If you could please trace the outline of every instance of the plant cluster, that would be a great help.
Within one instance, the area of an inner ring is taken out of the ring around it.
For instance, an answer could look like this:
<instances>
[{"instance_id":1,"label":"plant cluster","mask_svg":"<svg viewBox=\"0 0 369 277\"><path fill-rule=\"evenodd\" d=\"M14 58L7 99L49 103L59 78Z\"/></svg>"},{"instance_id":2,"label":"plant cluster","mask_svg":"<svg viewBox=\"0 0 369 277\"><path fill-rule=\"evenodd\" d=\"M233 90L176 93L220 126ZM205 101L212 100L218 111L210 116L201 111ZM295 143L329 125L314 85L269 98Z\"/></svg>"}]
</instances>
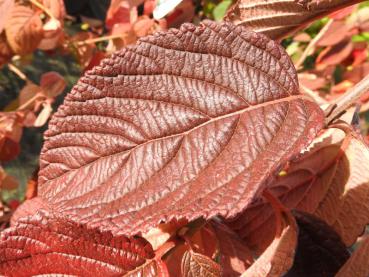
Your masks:
<instances>
[{"instance_id":1,"label":"plant cluster","mask_svg":"<svg viewBox=\"0 0 369 277\"><path fill-rule=\"evenodd\" d=\"M365 277L369 275L369 237L364 233L369 220L369 150L366 139L366 120L369 95L367 22L369 13L367 3L354 5L362 1L330 0L247 0L194 3L190 1L111 0L105 20L68 16L63 1L41 0L0 0L0 10L5 11L0 18L0 62L24 81L24 87L0 114L0 161L5 164L19 155L23 129L48 125L39 159L39 167L27 184L25 200L18 204L5 199L0 206L0 274L6 276L185 276L238 276L249 277L282 276ZM62 95L68 83L61 74L53 71L42 73L39 82L31 81L20 68L35 51L51 55L73 55L84 74L67 95ZM17 180L0 167L0 187L4 195L18 188ZM53 115L57 97L62 97L63 103ZM304 32L299 31L314 21Z\"/></svg>"}]
</instances>

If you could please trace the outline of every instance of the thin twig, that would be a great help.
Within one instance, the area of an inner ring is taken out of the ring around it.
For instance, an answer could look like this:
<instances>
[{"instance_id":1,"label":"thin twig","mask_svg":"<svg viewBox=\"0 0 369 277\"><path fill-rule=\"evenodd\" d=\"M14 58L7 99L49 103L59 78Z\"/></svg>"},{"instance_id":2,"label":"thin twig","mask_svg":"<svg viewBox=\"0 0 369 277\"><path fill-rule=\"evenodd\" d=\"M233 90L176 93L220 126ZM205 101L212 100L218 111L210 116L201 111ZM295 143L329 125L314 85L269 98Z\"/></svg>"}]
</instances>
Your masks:
<instances>
[{"instance_id":1,"label":"thin twig","mask_svg":"<svg viewBox=\"0 0 369 277\"><path fill-rule=\"evenodd\" d=\"M34 103L36 99L37 99L43 96L38 93L36 94L25 103L17 108L18 112L19 111L26 109L26 108Z\"/></svg>"},{"instance_id":2,"label":"thin twig","mask_svg":"<svg viewBox=\"0 0 369 277\"><path fill-rule=\"evenodd\" d=\"M325 109L326 121L326 125L328 125L338 118L341 114L345 112L345 110L355 103L363 94L369 91L369 75L368 75L364 78L358 83L353 87L350 89L343 95L337 99L329 106Z\"/></svg>"},{"instance_id":3,"label":"thin twig","mask_svg":"<svg viewBox=\"0 0 369 277\"><path fill-rule=\"evenodd\" d=\"M307 47L305 49L298 61L296 62L295 66L297 70L301 67L308 55L310 55L314 50L316 46L316 45L319 41L326 33L333 22L333 19L330 19L327 23L319 32L309 43Z\"/></svg>"},{"instance_id":4,"label":"thin twig","mask_svg":"<svg viewBox=\"0 0 369 277\"><path fill-rule=\"evenodd\" d=\"M8 63L8 66L9 70L10 70L18 76L18 77L27 82L31 82L23 72L17 67L13 64L12 63Z\"/></svg>"},{"instance_id":5,"label":"thin twig","mask_svg":"<svg viewBox=\"0 0 369 277\"><path fill-rule=\"evenodd\" d=\"M29 0L29 1L40 9L52 19L57 20L50 10L46 7L40 3L36 0Z\"/></svg>"},{"instance_id":6,"label":"thin twig","mask_svg":"<svg viewBox=\"0 0 369 277\"><path fill-rule=\"evenodd\" d=\"M97 42L105 41L119 38L123 38L125 36L123 35L108 35L110 36L105 36L97 38L88 39L84 41L80 41L75 43L75 45L80 46L88 44L93 44Z\"/></svg>"}]
</instances>

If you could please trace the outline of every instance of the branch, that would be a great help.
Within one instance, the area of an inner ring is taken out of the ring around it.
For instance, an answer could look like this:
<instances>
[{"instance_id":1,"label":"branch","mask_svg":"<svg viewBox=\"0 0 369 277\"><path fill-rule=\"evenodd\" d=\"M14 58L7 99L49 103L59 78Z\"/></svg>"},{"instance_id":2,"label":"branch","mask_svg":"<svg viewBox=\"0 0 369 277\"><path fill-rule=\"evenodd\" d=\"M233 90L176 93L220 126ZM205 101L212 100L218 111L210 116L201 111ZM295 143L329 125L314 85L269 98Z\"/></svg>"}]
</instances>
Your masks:
<instances>
[{"instance_id":1,"label":"branch","mask_svg":"<svg viewBox=\"0 0 369 277\"><path fill-rule=\"evenodd\" d=\"M334 101L330 106L325 109L326 122L326 126L333 122L336 119L345 112L347 108L348 108L355 103L356 103L359 98L365 93L369 91L369 75L368 75L358 83L339 98Z\"/></svg>"},{"instance_id":2,"label":"branch","mask_svg":"<svg viewBox=\"0 0 369 277\"><path fill-rule=\"evenodd\" d=\"M306 48L305 49L299 60L296 62L295 66L298 71L307 57L309 55L313 52L316 46L316 45L319 41L326 33L333 22L333 19L330 19L326 24L319 32L310 42Z\"/></svg>"},{"instance_id":3,"label":"branch","mask_svg":"<svg viewBox=\"0 0 369 277\"><path fill-rule=\"evenodd\" d=\"M40 3L36 0L29 0L29 1L40 9L52 19L57 20L50 10L46 7Z\"/></svg>"},{"instance_id":4,"label":"branch","mask_svg":"<svg viewBox=\"0 0 369 277\"><path fill-rule=\"evenodd\" d=\"M28 83L31 82L23 72L17 67L13 64L12 63L8 63L8 68L20 78Z\"/></svg>"}]
</instances>

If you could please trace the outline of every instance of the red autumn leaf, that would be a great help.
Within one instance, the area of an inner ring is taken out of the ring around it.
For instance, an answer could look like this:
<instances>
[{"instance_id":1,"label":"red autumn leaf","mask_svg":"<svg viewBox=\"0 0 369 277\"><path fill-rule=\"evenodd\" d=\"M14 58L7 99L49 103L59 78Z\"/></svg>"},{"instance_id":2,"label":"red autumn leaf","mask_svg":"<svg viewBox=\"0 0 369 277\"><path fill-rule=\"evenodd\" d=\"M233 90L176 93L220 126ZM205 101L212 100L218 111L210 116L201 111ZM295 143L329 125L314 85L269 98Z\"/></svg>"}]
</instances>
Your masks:
<instances>
[{"instance_id":1,"label":"red autumn leaf","mask_svg":"<svg viewBox=\"0 0 369 277\"><path fill-rule=\"evenodd\" d=\"M200 276L213 277L221 277L221 268L218 264L208 257L202 254L196 253L191 250L184 252L182 261L181 270L183 277L196 277Z\"/></svg>"},{"instance_id":2,"label":"red autumn leaf","mask_svg":"<svg viewBox=\"0 0 369 277\"><path fill-rule=\"evenodd\" d=\"M12 215L10 223L11 223L11 226L15 226L17 222L21 219L26 217L35 215L38 211L43 210L49 211L50 209L47 203L44 201L39 197L35 197L35 198L28 200L24 201L15 211Z\"/></svg>"},{"instance_id":3,"label":"red autumn leaf","mask_svg":"<svg viewBox=\"0 0 369 277\"><path fill-rule=\"evenodd\" d=\"M16 112L0 112L0 161L9 161L13 159L18 155L20 151L20 147L19 142L21 138L23 128L22 127L22 123L21 114Z\"/></svg>"},{"instance_id":4,"label":"red autumn leaf","mask_svg":"<svg viewBox=\"0 0 369 277\"><path fill-rule=\"evenodd\" d=\"M336 65L340 64L349 57L353 49L353 44L350 39L346 39L348 40L344 40L337 44L333 46L325 48L319 55L316 60L316 66L318 70L324 69L326 67L332 65Z\"/></svg>"},{"instance_id":5,"label":"red autumn leaf","mask_svg":"<svg viewBox=\"0 0 369 277\"><path fill-rule=\"evenodd\" d=\"M329 15L329 18L337 20L341 20L353 13L357 8L357 5L353 5L339 10Z\"/></svg>"},{"instance_id":6,"label":"red autumn leaf","mask_svg":"<svg viewBox=\"0 0 369 277\"><path fill-rule=\"evenodd\" d=\"M223 224L216 222L212 222L213 227L219 243L220 261L223 276L232 277L232 276L237 277L245 271L254 261L252 253L243 240L234 232L230 228Z\"/></svg>"},{"instance_id":7,"label":"red autumn leaf","mask_svg":"<svg viewBox=\"0 0 369 277\"><path fill-rule=\"evenodd\" d=\"M231 21L236 24L240 24L249 27L254 31L263 33L274 39L280 39L298 30L303 28L311 22L330 13L356 3L361 2L361 0L311 0L307 1L303 0L238 0L228 11L224 20Z\"/></svg>"},{"instance_id":8,"label":"red autumn leaf","mask_svg":"<svg viewBox=\"0 0 369 277\"><path fill-rule=\"evenodd\" d=\"M298 228L295 220L291 213L283 210L277 211L276 212L279 225L275 234L274 240L249 268L240 277L279 277L284 275L291 267L293 263L297 241Z\"/></svg>"},{"instance_id":9,"label":"red autumn leaf","mask_svg":"<svg viewBox=\"0 0 369 277\"><path fill-rule=\"evenodd\" d=\"M50 122L41 156L41 167L39 175L39 195L50 203L57 210L79 221L103 230L109 229L114 233L134 234L143 232L163 221L167 222L175 218L186 218L190 220L200 217L209 218L218 214L228 217L234 216L246 207L265 185L270 176L311 141L322 126L323 114L318 106L299 93L296 73L288 56L279 45L265 37L228 23L205 22L198 27L187 23L179 30L174 29L141 39L138 45L124 49L85 74L67 97ZM198 42L189 47L188 39Z\"/></svg>"},{"instance_id":10,"label":"red autumn leaf","mask_svg":"<svg viewBox=\"0 0 369 277\"><path fill-rule=\"evenodd\" d=\"M92 58L95 51L96 45L93 43L85 43L86 40L93 39L94 35L90 32L79 32L75 34L70 38L70 41L73 45L71 50L74 52L80 65L82 69L86 68L89 64Z\"/></svg>"},{"instance_id":11,"label":"red autumn leaf","mask_svg":"<svg viewBox=\"0 0 369 277\"><path fill-rule=\"evenodd\" d=\"M54 18L47 20L43 27L44 31L44 37L38 46L39 49L46 50L50 50L55 48L60 45L63 41L64 37L63 26L64 28L64 18L66 14L65 8L63 0L42 0L42 4L50 11Z\"/></svg>"},{"instance_id":12,"label":"red autumn leaf","mask_svg":"<svg viewBox=\"0 0 369 277\"><path fill-rule=\"evenodd\" d=\"M311 141L322 126L323 114L318 106L299 92L296 73L290 60L281 46L263 36L229 23L220 24L208 21L197 27L190 24L183 25L180 30L174 29L141 39L136 46L126 48L85 74L67 97L64 104L50 121L41 156L41 166L39 176L39 195L59 211L79 221L98 228L111 230L115 233L135 234L141 231L145 232L162 221L183 218L190 220L200 217L209 218L218 214L227 217L233 216L245 208L266 184L270 176ZM197 41L189 46L188 40Z\"/></svg>"},{"instance_id":13,"label":"red autumn leaf","mask_svg":"<svg viewBox=\"0 0 369 277\"><path fill-rule=\"evenodd\" d=\"M40 85L42 89L44 94L49 98L54 98L63 92L66 87L66 82L62 76L59 73L52 71L42 74L40 81Z\"/></svg>"},{"instance_id":14,"label":"red autumn leaf","mask_svg":"<svg viewBox=\"0 0 369 277\"><path fill-rule=\"evenodd\" d=\"M4 32L1 34L0 35L0 69L4 64L8 63L11 58L14 54L11 48L7 42L6 39Z\"/></svg>"},{"instance_id":15,"label":"red autumn leaf","mask_svg":"<svg viewBox=\"0 0 369 277\"><path fill-rule=\"evenodd\" d=\"M0 18L0 33L2 33L7 21L11 15L13 7L14 7L14 0L0 0L0 9L2 12Z\"/></svg>"},{"instance_id":16,"label":"red autumn leaf","mask_svg":"<svg viewBox=\"0 0 369 277\"><path fill-rule=\"evenodd\" d=\"M355 251L348 261L347 261L337 274L336 277L365 277L369 275L369 236L366 236L366 237L363 241Z\"/></svg>"},{"instance_id":17,"label":"red autumn leaf","mask_svg":"<svg viewBox=\"0 0 369 277\"><path fill-rule=\"evenodd\" d=\"M318 40L317 45L318 46L332 46L337 44L349 36L349 28L343 20L337 20L332 22L323 36Z\"/></svg>"},{"instance_id":18,"label":"red autumn leaf","mask_svg":"<svg viewBox=\"0 0 369 277\"><path fill-rule=\"evenodd\" d=\"M112 0L106 16L106 26L108 29L112 29L115 23L116 24L129 24L136 21L137 17L137 6L144 2L143 0Z\"/></svg>"},{"instance_id":19,"label":"red autumn leaf","mask_svg":"<svg viewBox=\"0 0 369 277\"><path fill-rule=\"evenodd\" d=\"M140 276L134 273L136 269L154 259L154 253L151 247L144 239L121 236L114 237L109 233L101 233L95 230L88 229L84 226L65 219L59 218L49 213L41 211L32 217L19 219L14 226L2 232L0 236L0 273L10 277L34 276L40 274L65 274L83 276L127 276Z\"/></svg>"},{"instance_id":20,"label":"red autumn leaf","mask_svg":"<svg viewBox=\"0 0 369 277\"><path fill-rule=\"evenodd\" d=\"M350 246L362 232L364 228L369 222L368 198L369 188L368 164L369 152L368 148L362 140L351 134L346 137L341 130L329 129L315 140L308 150L304 152L300 158L290 163L285 175L280 176L269 186L269 190L286 206L291 209L296 209L314 214L328 223L339 234L346 246ZM249 247L258 253L262 252L273 239L269 231L275 229L273 212L270 206L261 199L257 200L236 219L228 223L246 242Z\"/></svg>"},{"instance_id":21,"label":"red autumn leaf","mask_svg":"<svg viewBox=\"0 0 369 277\"><path fill-rule=\"evenodd\" d=\"M32 52L36 49L40 42L43 37L42 21L39 16L39 13L35 11L28 7L17 4L12 11L11 16L7 22L5 29L6 35L8 42L12 49L16 54L23 55L28 54Z\"/></svg>"},{"instance_id":22,"label":"red autumn leaf","mask_svg":"<svg viewBox=\"0 0 369 277\"><path fill-rule=\"evenodd\" d=\"M295 211L294 214L296 220L299 228L298 241L293 267L289 271L284 277L307 277L314 276L327 277L334 276L350 256L349 252L335 231L323 221L316 217L306 213Z\"/></svg>"}]
</instances>

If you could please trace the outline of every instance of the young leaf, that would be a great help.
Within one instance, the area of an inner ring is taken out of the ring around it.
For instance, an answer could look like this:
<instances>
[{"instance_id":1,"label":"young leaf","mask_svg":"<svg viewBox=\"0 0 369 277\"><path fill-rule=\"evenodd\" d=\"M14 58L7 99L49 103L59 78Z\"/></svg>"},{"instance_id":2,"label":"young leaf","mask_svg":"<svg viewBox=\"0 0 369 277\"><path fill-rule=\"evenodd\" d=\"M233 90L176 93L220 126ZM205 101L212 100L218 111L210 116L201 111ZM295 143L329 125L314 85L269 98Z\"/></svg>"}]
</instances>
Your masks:
<instances>
[{"instance_id":1,"label":"young leaf","mask_svg":"<svg viewBox=\"0 0 369 277\"><path fill-rule=\"evenodd\" d=\"M90 230L81 225L68 220L56 217L46 212L41 211L32 217L20 219L16 222L15 226L2 232L0 236L0 274L6 274L6 276L31 276L41 274L66 274L82 276L121 276L129 273L154 258L154 253L150 245L144 239L119 236L114 237L109 233L101 233L95 230Z\"/></svg>"},{"instance_id":2,"label":"young leaf","mask_svg":"<svg viewBox=\"0 0 369 277\"><path fill-rule=\"evenodd\" d=\"M14 8L5 28L6 35L8 42L12 49L16 54L23 55L28 54L32 52L36 49L40 42L43 37L42 22L40 18L38 13L28 7L17 4Z\"/></svg>"},{"instance_id":3,"label":"young leaf","mask_svg":"<svg viewBox=\"0 0 369 277\"><path fill-rule=\"evenodd\" d=\"M35 197L35 198L24 201L15 211L12 215L10 223L13 227L19 219L26 217L31 216L35 214L40 210L44 210L49 211L49 206L39 197Z\"/></svg>"},{"instance_id":4,"label":"young leaf","mask_svg":"<svg viewBox=\"0 0 369 277\"><path fill-rule=\"evenodd\" d=\"M196 253L191 250L185 252L182 261L181 271L183 277L195 277L199 276L210 277L221 277L221 268L218 264L208 257L202 254Z\"/></svg>"},{"instance_id":5,"label":"young leaf","mask_svg":"<svg viewBox=\"0 0 369 277\"><path fill-rule=\"evenodd\" d=\"M337 274L336 277L353 277L351 276L360 277L367 277L369 274L369 236L367 236L350 258L344 265Z\"/></svg>"},{"instance_id":6,"label":"young leaf","mask_svg":"<svg viewBox=\"0 0 369 277\"><path fill-rule=\"evenodd\" d=\"M334 276L350 256L349 252L335 231L323 221L316 217L309 214L296 211L293 213L297 222L299 228L298 245L293 266L285 276L286 277L292 277L296 276L303 277L317 276L326 277Z\"/></svg>"},{"instance_id":7,"label":"young leaf","mask_svg":"<svg viewBox=\"0 0 369 277\"><path fill-rule=\"evenodd\" d=\"M275 238L273 241L257 260L240 276L245 277L251 276L254 277L277 277L282 276L289 270L293 263L297 241L297 236L298 230L295 219L290 212L283 211L279 211L278 219L279 217L281 220L281 226L277 226L281 231L280 235L277 233Z\"/></svg>"},{"instance_id":8,"label":"young leaf","mask_svg":"<svg viewBox=\"0 0 369 277\"><path fill-rule=\"evenodd\" d=\"M243 210L266 184L269 176L295 155L313 139L322 126L323 115L318 105L299 93L295 70L288 56L278 44L261 35L228 23L217 23L208 21L197 27L191 24L183 24L180 30L173 29L140 39L137 45L125 48L86 73L72 90L50 122L41 156L41 167L39 177L39 195L46 200L57 210L83 223L120 234L133 234L143 232L162 221L183 218L191 220L202 216L208 218L218 214L227 217L233 216Z\"/></svg>"},{"instance_id":9,"label":"young leaf","mask_svg":"<svg viewBox=\"0 0 369 277\"><path fill-rule=\"evenodd\" d=\"M310 0L306 1L296 0L238 0L232 8L228 11L225 19L234 23L243 25L249 27L253 30L267 35L273 39L280 39L291 33L303 28L309 23L334 11L359 2L363 2L360 0Z\"/></svg>"}]
</instances>

